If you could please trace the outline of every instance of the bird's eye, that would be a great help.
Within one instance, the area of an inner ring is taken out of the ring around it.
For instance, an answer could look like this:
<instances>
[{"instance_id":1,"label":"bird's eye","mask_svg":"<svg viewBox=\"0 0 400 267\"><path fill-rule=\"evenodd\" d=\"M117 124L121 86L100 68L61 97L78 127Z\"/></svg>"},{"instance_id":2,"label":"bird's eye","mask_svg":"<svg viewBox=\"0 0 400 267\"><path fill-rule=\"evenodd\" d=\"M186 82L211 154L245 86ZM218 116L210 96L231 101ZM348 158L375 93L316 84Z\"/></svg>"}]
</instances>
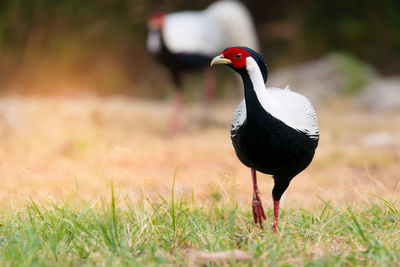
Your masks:
<instances>
[{"instance_id":1,"label":"bird's eye","mask_svg":"<svg viewBox=\"0 0 400 267\"><path fill-rule=\"evenodd\" d=\"M235 54L234 58L235 56L235 59L240 59L242 56L242 54Z\"/></svg>"}]
</instances>

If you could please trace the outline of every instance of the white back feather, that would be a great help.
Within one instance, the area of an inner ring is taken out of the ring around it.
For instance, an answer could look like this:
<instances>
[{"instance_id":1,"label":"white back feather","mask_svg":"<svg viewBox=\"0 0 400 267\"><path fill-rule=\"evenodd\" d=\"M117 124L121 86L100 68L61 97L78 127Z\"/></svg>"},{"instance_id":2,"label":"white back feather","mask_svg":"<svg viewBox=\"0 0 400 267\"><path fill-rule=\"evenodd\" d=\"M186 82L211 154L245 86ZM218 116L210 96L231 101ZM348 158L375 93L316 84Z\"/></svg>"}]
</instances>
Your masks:
<instances>
[{"instance_id":1,"label":"white back feather","mask_svg":"<svg viewBox=\"0 0 400 267\"><path fill-rule=\"evenodd\" d=\"M214 56L226 47L235 46L246 46L258 51L258 39L250 13L244 5L238 1L232 0L222 0L212 4L206 9L202 11L189 11L169 13L165 17L164 25L162 33L166 47L173 53L197 53L208 56ZM150 38L153 38L149 32L148 41L148 46L151 53L150 47L154 49L156 42Z\"/></svg>"},{"instance_id":2,"label":"white back feather","mask_svg":"<svg viewBox=\"0 0 400 267\"><path fill-rule=\"evenodd\" d=\"M283 89L272 87L266 88L263 79L261 72L256 62L251 56L246 59L246 68L254 87L258 99L264 109L273 116L292 128L305 133L312 138L318 138L319 134L318 123L316 114L311 104L307 98L297 93L290 90L288 86Z\"/></svg>"},{"instance_id":3,"label":"white back feather","mask_svg":"<svg viewBox=\"0 0 400 267\"><path fill-rule=\"evenodd\" d=\"M224 46L224 42L225 36L220 24L214 22L212 18L206 16L204 12L191 12L183 12L171 13L166 16L164 24L163 33L165 44L170 51L174 53L199 53L210 57L218 53Z\"/></svg>"},{"instance_id":4,"label":"white back feather","mask_svg":"<svg viewBox=\"0 0 400 267\"><path fill-rule=\"evenodd\" d=\"M206 13L219 23L227 37L225 41L225 47L236 46L242 46L249 47L256 51L259 51L259 46L258 39L254 24L251 15L249 11L244 4L238 1L232 0L221 0L223 1L218 1L212 4L207 8Z\"/></svg>"}]
</instances>

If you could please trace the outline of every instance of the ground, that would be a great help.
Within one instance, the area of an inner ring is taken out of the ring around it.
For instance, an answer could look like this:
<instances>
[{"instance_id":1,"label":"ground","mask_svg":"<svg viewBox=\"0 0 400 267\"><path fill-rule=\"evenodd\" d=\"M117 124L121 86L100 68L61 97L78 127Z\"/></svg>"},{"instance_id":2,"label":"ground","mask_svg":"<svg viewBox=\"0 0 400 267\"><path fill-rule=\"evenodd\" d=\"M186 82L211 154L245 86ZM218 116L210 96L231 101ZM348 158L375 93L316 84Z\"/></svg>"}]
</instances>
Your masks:
<instances>
[{"instance_id":1,"label":"ground","mask_svg":"<svg viewBox=\"0 0 400 267\"><path fill-rule=\"evenodd\" d=\"M229 136L229 125L235 106L235 101L212 103L208 116L212 119L208 126L200 127L199 122L203 115L201 105L187 104L184 110L184 128L178 136L167 135L170 104L163 102L131 99L126 97L99 98L95 97L73 98L8 96L0 99L0 204L3 211L0 215L1 231L0 240L12 240L10 224L16 223L22 226L20 234L30 226L49 220L56 224L52 218L66 217L74 226L84 209L93 209L93 213L82 217L101 233L100 221L107 220L107 208L101 212L101 206L110 207L111 187L113 183L119 225L123 223L123 231L134 220L128 214L155 214L161 218L152 222L155 230L170 222L172 185L175 176L174 196L181 219L189 220L185 225L197 224L207 236L211 221L215 223L215 231L231 236L227 245L212 245L214 241L200 238L198 247L190 238L181 244L177 241L175 225L173 239L177 247L214 251L241 247L235 238L244 238L244 249L258 259L273 255L271 251L257 252L257 246L263 247L263 237L273 243L290 244L297 234L303 238L294 245L301 247L301 257L295 254L277 256L276 263L303 264L328 255L352 255L370 245L381 246L393 254L396 250L373 236L362 239L363 226L369 234L380 224L388 229L386 233L398 241L399 235L394 226L399 224L396 206L400 188L400 115L395 113L374 113L354 108L344 100L326 107L317 107L321 138L314 160L308 168L294 179L287 192L281 218L281 232L289 234L279 240L269 233L269 226L262 232L252 223L250 214L252 191L250 171L240 163L235 155ZM271 217L271 203L272 179L266 175L260 175L259 184L262 199ZM168 263L180 262L186 252L162 248L161 257ZM361 241L351 244L340 241L350 227ZM41 215L29 221L25 208ZM132 213L124 212L130 204L139 206ZM160 209L149 211L146 205L159 205ZM320 264L328 263L336 258L324 257ZM371 136L384 136L384 140L371 141ZM69 211L67 215L60 213L56 206ZM103 265L109 260L96 254ZM384 221L387 216L395 218L392 227L390 220ZM5 242L5 248L11 249L13 242ZM314 242L304 238L313 233ZM237 223L227 230L231 219ZM76 254L72 254L70 263L75 263ZM126 234L126 244L134 245ZM147 252L142 257L155 265L155 261L146 258ZM343 220L350 222L335 229ZM358 219L366 223L358 228ZM322 229L328 229L324 234L316 233ZM301 224L306 225L307 230L301 231ZM344 260L341 264L358 263ZM324 244L328 235L333 239ZM314 217L320 219L314 226ZM9 253L10 264L14 257ZM137 218L136 224L144 224ZM244 236L235 236L244 231ZM375 222L380 216L383 221ZM327 216L325 210L332 210ZM96 253L104 254L97 248ZM339 236L333 235L339 230Z\"/></svg>"},{"instance_id":2,"label":"ground","mask_svg":"<svg viewBox=\"0 0 400 267\"><path fill-rule=\"evenodd\" d=\"M240 163L235 155L229 136L229 125L236 103L214 103L209 114L213 121L210 126L203 128L197 126L202 115L201 108L195 105L186 105L183 133L171 137L167 134L170 105L153 101L142 101L119 97L108 99L93 98L75 99L29 97L25 98L9 97L0 99L0 176L3 181L0 191L0 200L8 202L28 195L39 199L48 198L60 199L75 191L88 199L98 199L109 190L109 181L113 180L119 195L129 194L141 199L143 194L152 196L156 194L169 195L175 170L176 170L176 192L178 196L206 199L211 195L222 193L222 197L236 200L243 204L249 204L251 199L251 180L250 171ZM399 190L400 136L400 115L362 112L342 106L328 109L317 108L319 118L321 138L312 164L294 179L287 192L286 203L289 207L312 207L319 203L319 199L330 200L333 204L368 203L372 193L392 200ZM272 179L266 175L260 175L260 189L265 203L270 202ZM367 134L385 133L391 137L388 144L368 145L365 141Z\"/></svg>"}]
</instances>

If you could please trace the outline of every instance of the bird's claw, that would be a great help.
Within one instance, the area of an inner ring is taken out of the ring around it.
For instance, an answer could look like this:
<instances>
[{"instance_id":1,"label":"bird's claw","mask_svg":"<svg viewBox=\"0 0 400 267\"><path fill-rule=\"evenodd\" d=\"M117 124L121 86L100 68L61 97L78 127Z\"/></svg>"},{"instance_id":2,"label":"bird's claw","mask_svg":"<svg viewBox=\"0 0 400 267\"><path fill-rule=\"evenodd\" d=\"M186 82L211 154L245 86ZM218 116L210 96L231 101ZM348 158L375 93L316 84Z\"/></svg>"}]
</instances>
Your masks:
<instances>
[{"instance_id":1,"label":"bird's claw","mask_svg":"<svg viewBox=\"0 0 400 267\"><path fill-rule=\"evenodd\" d=\"M265 215L261 200L260 199L258 195L256 195L253 197L252 204L252 208L254 221L256 224L259 223L261 229L263 229L263 220L266 220L266 215Z\"/></svg>"}]
</instances>

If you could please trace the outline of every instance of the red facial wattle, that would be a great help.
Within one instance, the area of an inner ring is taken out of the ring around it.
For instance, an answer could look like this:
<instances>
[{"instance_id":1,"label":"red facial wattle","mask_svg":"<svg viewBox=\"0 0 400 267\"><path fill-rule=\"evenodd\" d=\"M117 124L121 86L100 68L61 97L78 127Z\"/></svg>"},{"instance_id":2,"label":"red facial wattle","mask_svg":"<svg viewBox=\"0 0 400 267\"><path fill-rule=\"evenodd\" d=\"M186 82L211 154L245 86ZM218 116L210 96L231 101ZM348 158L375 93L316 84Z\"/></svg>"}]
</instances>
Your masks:
<instances>
[{"instance_id":1,"label":"red facial wattle","mask_svg":"<svg viewBox=\"0 0 400 267\"><path fill-rule=\"evenodd\" d=\"M229 59L232 63L233 67L237 69L240 69L246 66L246 58L250 56L251 56L251 54L245 50L240 48L230 48L223 51L222 54L225 57L223 58Z\"/></svg>"}]
</instances>

